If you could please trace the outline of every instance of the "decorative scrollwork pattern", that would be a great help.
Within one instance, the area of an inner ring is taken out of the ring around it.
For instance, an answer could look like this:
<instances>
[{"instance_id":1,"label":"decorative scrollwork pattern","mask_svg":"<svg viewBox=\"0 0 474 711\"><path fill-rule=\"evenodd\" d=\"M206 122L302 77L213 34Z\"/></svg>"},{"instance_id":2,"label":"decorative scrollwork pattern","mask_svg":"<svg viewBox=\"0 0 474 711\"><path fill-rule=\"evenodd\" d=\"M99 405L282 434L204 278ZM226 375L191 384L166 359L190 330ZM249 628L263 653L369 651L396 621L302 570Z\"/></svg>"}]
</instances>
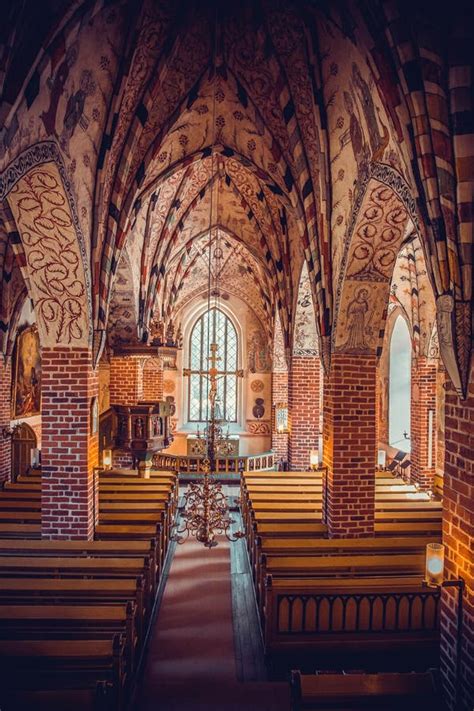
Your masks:
<instances>
[{"instance_id":1,"label":"decorative scrollwork pattern","mask_svg":"<svg viewBox=\"0 0 474 711\"><path fill-rule=\"evenodd\" d=\"M81 345L88 340L87 316L88 308L84 269L74 223L69 204L57 166L53 162L34 167L20 178L12 188L7 198L20 232L31 283L33 301L42 335L43 345Z\"/></svg>"}]
</instances>

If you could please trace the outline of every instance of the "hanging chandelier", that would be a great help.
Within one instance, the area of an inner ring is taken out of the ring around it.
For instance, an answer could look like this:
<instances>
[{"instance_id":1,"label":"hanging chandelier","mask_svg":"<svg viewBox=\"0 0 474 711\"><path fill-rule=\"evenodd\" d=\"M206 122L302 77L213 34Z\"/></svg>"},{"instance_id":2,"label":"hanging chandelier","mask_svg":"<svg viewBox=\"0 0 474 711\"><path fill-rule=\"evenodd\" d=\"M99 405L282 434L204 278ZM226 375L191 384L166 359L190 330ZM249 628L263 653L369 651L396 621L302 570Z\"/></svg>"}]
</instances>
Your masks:
<instances>
[{"instance_id":1,"label":"hanging chandelier","mask_svg":"<svg viewBox=\"0 0 474 711\"><path fill-rule=\"evenodd\" d=\"M218 309L220 293L219 282L221 249L219 243L219 231L217 226L213 231L214 183L211 183L210 196L208 259L208 311L208 354L209 367L207 371L201 371L200 375L207 378L209 387L208 398L207 421L202 434L198 427L196 449L203 457L201 464L203 473L202 480L190 483L184 496L184 508L181 522L176 524L172 539L182 544L189 536L193 536L207 548L218 546L217 535L225 535L228 540L234 542L246 535L241 531L232 531L232 525L236 522L231 518L227 500L221 485L217 479L217 461L220 456L227 456L232 453L234 444L230 437L228 424L225 432L225 422L218 400L218 382L225 374L218 369L218 345L216 341L216 314ZM214 176L216 112L217 40L217 16L216 18L214 60L213 123L214 131L211 152L211 175ZM218 203L219 193L217 188L216 202L216 215L218 219ZM190 369L183 369L183 376L190 376ZM212 323L211 330L211 296L213 300ZM237 370L237 377L243 377L243 370ZM213 257L215 262L214 275L212 271Z\"/></svg>"}]
</instances>

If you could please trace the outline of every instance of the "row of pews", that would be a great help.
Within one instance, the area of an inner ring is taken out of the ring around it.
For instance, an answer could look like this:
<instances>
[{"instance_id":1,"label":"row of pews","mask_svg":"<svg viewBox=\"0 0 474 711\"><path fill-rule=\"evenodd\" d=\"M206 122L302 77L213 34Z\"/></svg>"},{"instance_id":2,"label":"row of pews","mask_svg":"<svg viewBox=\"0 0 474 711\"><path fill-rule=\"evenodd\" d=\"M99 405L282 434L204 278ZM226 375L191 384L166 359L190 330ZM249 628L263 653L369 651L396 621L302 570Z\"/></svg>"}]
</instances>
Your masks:
<instances>
[{"instance_id":1,"label":"row of pews","mask_svg":"<svg viewBox=\"0 0 474 711\"><path fill-rule=\"evenodd\" d=\"M167 551L178 502L178 481L175 473L155 471L150 479L139 479L135 472L119 471L101 473L98 482L99 523L93 541L41 540L41 478L36 476L19 477L15 483L6 483L0 493L0 708L5 711L35 708L51 711L118 711L125 708L146 636Z\"/></svg>"},{"instance_id":2,"label":"row of pews","mask_svg":"<svg viewBox=\"0 0 474 711\"><path fill-rule=\"evenodd\" d=\"M326 526L322 523L323 485L320 473L286 472L280 476L255 473L243 474L241 484L241 505L266 655L271 669L276 672L298 667L312 669L359 668L378 670L424 669L437 663L439 629L439 591L423 586L426 544L441 539L441 503L394 478L381 475L376 478L376 530L373 538L328 539Z\"/></svg>"}]
</instances>

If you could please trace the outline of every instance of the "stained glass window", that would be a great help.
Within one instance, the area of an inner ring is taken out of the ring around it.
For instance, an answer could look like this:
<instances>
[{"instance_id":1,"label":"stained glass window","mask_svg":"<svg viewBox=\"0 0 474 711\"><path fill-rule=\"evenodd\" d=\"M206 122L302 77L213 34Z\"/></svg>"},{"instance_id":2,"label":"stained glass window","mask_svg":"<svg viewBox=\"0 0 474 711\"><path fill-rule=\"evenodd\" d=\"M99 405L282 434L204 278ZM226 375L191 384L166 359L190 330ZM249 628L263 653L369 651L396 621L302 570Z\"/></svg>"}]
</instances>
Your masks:
<instances>
[{"instance_id":1,"label":"stained glass window","mask_svg":"<svg viewBox=\"0 0 474 711\"><path fill-rule=\"evenodd\" d=\"M230 319L220 309L212 308L201 316L196 322L191 332L190 343L189 368L191 372L189 379L189 421L198 422L206 422L209 415L209 404L208 399L209 385L208 378L205 374L209 369L210 343L217 343L218 368L223 374L218 380L217 389L216 408L221 418L229 422L237 422L237 407L238 393L236 372L238 368L238 342L236 330Z\"/></svg>"}]
</instances>

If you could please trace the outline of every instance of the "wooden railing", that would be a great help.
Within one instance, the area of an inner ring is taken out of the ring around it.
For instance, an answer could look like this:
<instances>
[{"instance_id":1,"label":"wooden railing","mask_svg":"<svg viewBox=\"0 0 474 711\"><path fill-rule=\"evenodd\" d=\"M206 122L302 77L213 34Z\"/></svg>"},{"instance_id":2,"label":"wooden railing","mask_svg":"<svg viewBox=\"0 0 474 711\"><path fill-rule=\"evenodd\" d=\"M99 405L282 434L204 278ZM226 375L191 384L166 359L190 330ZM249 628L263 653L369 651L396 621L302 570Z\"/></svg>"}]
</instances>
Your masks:
<instances>
[{"instance_id":1,"label":"wooden railing","mask_svg":"<svg viewBox=\"0 0 474 711\"><path fill-rule=\"evenodd\" d=\"M233 473L271 470L275 468L276 462L276 458L274 452L268 452L261 454L255 455L217 458L216 463L216 471L219 473ZM159 452L153 458L153 468L160 470L163 469L168 469L184 473L203 473L202 462L204 458L195 456L173 455Z\"/></svg>"}]
</instances>

